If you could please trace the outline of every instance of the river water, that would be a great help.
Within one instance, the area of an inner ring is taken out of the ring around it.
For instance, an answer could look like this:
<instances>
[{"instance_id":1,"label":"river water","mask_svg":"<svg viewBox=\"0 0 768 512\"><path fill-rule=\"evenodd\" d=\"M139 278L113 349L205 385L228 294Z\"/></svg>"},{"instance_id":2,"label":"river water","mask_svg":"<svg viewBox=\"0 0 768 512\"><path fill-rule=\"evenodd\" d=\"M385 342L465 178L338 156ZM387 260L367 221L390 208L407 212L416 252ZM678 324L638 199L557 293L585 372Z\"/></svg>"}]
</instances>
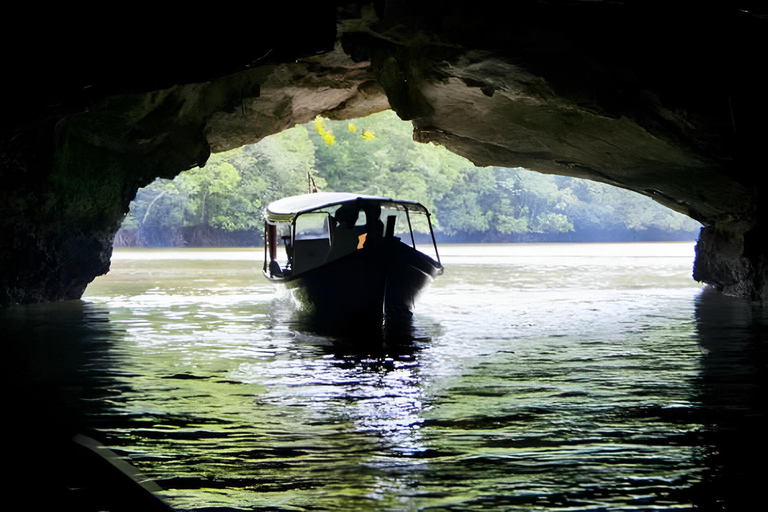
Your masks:
<instances>
[{"instance_id":1,"label":"river water","mask_svg":"<svg viewBox=\"0 0 768 512\"><path fill-rule=\"evenodd\" d=\"M163 489L157 495L177 510L735 510L762 496L766 450L766 314L758 306L711 291L691 279L694 243L443 245L440 250L445 271L421 297L412 325L381 337L366 333L341 338L319 332L303 321L290 297L260 276L262 250L116 250L110 273L93 281L82 301L10 308L1 313L5 330L11 334L7 411L37 431L85 428Z\"/></svg>"}]
</instances>

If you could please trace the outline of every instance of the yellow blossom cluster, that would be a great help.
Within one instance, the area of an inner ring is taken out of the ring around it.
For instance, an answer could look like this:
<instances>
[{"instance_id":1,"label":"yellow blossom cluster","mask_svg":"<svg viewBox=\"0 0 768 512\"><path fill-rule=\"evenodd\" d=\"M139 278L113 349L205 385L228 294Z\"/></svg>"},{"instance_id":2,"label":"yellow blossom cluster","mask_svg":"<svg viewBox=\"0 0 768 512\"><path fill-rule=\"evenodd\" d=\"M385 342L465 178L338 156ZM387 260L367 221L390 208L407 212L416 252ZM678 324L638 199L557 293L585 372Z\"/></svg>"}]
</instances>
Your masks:
<instances>
[{"instance_id":1,"label":"yellow blossom cluster","mask_svg":"<svg viewBox=\"0 0 768 512\"><path fill-rule=\"evenodd\" d=\"M328 146L331 146L335 144L335 137L330 129L327 130L323 122L323 117L317 116L314 121L315 128L317 132ZM373 131L369 130L362 130L362 134L359 136L365 141L369 141L375 139L375 135ZM350 122L347 127L349 132L353 133L358 132L358 128L354 123Z\"/></svg>"},{"instance_id":2,"label":"yellow blossom cluster","mask_svg":"<svg viewBox=\"0 0 768 512\"><path fill-rule=\"evenodd\" d=\"M369 130L363 130L363 132L361 136L362 139L367 141L375 139L375 136L373 131ZM348 130L353 133L358 131L358 130L357 126L353 123L350 122L348 125Z\"/></svg>"},{"instance_id":3,"label":"yellow blossom cluster","mask_svg":"<svg viewBox=\"0 0 768 512\"><path fill-rule=\"evenodd\" d=\"M375 138L374 132L373 132L369 130L365 130L362 135L362 139L367 141L372 140Z\"/></svg>"},{"instance_id":4,"label":"yellow blossom cluster","mask_svg":"<svg viewBox=\"0 0 768 512\"><path fill-rule=\"evenodd\" d=\"M315 128L324 141L328 146L332 146L335 142L335 138L331 131L325 129L322 118L319 116L317 116L314 121Z\"/></svg>"}]
</instances>

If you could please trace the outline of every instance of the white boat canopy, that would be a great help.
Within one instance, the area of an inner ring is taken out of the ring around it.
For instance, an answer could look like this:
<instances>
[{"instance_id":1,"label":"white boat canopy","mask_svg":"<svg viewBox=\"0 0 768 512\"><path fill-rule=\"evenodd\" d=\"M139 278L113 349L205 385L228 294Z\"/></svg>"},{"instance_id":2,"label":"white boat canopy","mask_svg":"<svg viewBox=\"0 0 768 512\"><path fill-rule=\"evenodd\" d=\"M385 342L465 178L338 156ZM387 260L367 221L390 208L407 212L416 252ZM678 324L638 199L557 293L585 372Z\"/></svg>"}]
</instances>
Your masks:
<instances>
[{"instance_id":1,"label":"white boat canopy","mask_svg":"<svg viewBox=\"0 0 768 512\"><path fill-rule=\"evenodd\" d=\"M297 215L340 204L361 200L374 201L379 203L396 205L403 209L428 213L426 208L418 202L383 197L371 196L342 192L318 192L284 198L270 203L266 209L266 217L268 221L277 222L291 221Z\"/></svg>"}]
</instances>

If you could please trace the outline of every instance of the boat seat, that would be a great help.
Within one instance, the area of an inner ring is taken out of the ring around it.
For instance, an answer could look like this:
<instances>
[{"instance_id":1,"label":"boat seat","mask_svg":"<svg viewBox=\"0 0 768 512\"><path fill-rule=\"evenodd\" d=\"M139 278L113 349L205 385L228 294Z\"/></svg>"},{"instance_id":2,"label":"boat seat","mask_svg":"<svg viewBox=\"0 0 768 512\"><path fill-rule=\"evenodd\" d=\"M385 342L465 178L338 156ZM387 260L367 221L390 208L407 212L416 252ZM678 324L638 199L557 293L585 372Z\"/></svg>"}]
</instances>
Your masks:
<instances>
[{"instance_id":1,"label":"boat seat","mask_svg":"<svg viewBox=\"0 0 768 512\"><path fill-rule=\"evenodd\" d=\"M386 229L385 234L385 238L393 238L395 229L396 220L396 216L392 215L387 217Z\"/></svg>"}]
</instances>

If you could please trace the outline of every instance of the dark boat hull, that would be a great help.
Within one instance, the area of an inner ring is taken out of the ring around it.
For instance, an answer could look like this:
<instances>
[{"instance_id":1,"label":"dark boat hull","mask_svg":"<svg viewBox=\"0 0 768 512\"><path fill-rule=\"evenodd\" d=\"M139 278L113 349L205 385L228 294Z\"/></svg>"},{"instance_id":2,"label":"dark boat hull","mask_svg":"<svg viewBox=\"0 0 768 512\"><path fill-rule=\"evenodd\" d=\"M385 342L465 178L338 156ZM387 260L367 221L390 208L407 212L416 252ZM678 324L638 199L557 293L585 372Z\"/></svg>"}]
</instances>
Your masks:
<instances>
[{"instance_id":1,"label":"dark boat hull","mask_svg":"<svg viewBox=\"0 0 768 512\"><path fill-rule=\"evenodd\" d=\"M397 317L410 316L419 293L442 271L441 265L428 256L398 241L394 240L375 247L365 248L339 259L284 280L286 284L305 307L312 318L326 324L330 323L339 326L361 324L379 324L387 317Z\"/></svg>"}]
</instances>

